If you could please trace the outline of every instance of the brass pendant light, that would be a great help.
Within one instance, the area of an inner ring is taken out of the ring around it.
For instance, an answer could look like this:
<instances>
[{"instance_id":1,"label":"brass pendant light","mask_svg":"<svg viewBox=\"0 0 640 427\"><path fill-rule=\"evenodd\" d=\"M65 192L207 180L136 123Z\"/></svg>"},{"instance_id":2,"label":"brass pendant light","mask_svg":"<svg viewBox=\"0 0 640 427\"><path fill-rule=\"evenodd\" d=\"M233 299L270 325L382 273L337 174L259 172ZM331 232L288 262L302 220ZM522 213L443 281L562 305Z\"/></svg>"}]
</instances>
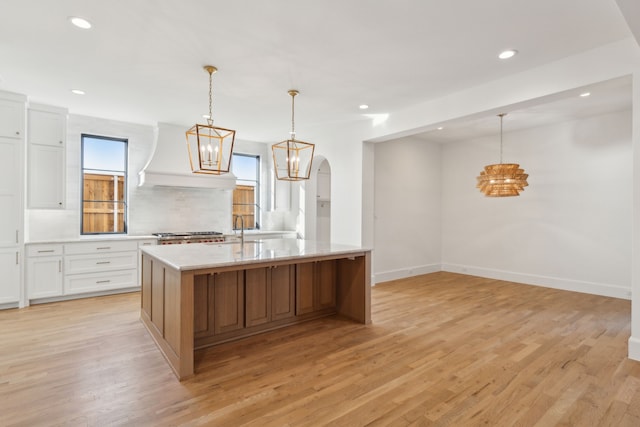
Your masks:
<instances>
[{"instance_id":1,"label":"brass pendant light","mask_svg":"<svg viewBox=\"0 0 640 427\"><path fill-rule=\"evenodd\" d=\"M190 164L193 173L204 174L212 174L219 175L229 172L235 137L235 130L227 129L213 126L212 105L212 76L217 70L215 66L208 65L203 67L209 74L209 112L207 120L207 124L196 124L186 132L187 148L188 146Z\"/></svg>"},{"instance_id":2,"label":"brass pendant light","mask_svg":"<svg viewBox=\"0 0 640 427\"><path fill-rule=\"evenodd\" d=\"M272 151L276 176L278 180L294 181L307 180L310 176L315 144L297 140L295 136L294 105L295 96L300 93L296 90L288 90L292 100L292 128L290 134L290 138L286 140L273 145Z\"/></svg>"},{"instance_id":3,"label":"brass pendant light","mask_svg":"<svg viewBox=\"0 0 640 427\"><path fill-rule=\"evenodd\" d=\"M495 164L487 165L477 178L477 188L488 197L502 197L519 196L519 193L528 185L527 181L528 175L524 173L524 170L520 168L519 164L509 163L502 163L503 131L503 118L507 113L498 114L500 118L500 164Z\"/></svg>"}]
</instances>

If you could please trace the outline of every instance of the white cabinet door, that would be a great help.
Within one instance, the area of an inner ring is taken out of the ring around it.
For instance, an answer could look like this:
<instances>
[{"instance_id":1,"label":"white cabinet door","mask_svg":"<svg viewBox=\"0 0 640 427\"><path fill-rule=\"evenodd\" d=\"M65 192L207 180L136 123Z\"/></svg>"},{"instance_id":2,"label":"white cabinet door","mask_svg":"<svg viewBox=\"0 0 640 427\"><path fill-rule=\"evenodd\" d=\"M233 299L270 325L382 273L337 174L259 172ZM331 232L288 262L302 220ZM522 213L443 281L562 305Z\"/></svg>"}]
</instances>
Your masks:
<instances>
[{"instance_id":1,"label":"white cabinet door","mask_svg":"<svg viewBox=\"0 0 640 427\"><path fill-rule=\"evenodd\" d=\"M66 136L66 110L62 110L58 111L52 108L53 111L43 111L36 109L30 108L28 116L28 140L30 144L48 145L61 147L65 144Z\"/></svg>"},{"instance_id":2,"label":"white cabinet door","mask_svg":"<svg viewBox=\"0 0 640 427\"><path fill-rule=\"evenodd\" d=\"M2 276L0 279L0 304L15 303L19 302L20 298L20 276L19 251L17 247L12 248L0 248L0 273Z\"/></svg>"},{"instance_id":3,"label":"white cabinet door","mask_svg":"<svg viewBox=\"0 0 640 427\"><path fill-rule=\"evenodd\" d=\"M19 237L18 233L21 228L22 203L20 190L22 185L21 174L22 170L21 165L21 152L22 144L18 141L11 139L0 137L0 243L0 247L16 246L19 242Z\"/></svg>"},{"instance_id":4,"label":"white cabinet door","mask_svg":"<svg viewBox=\"0 0 640 427\"><path fill-rule=\"evenodd\" d=\"M62 256L56 256L54 257L39 257L29 258L27 262L27 275L26 279L27 285L27 294L29 299L33 299L60 296L62 295Z\"/></svg>"},{"instance_id":5,"label":"white cabinet door","mask_svg":"<svg viewBox=\"0 0 640 427\"><path fill-rule=\"evenodd\" d=\"M65 153L63 148L58 146L30 144L29 151L28 192L28 208L60 209L64 207L64 175Z\"/></svg>"},{"instance_id":6,"label":"white cabinet door","mask_svg":"<svg viewBox=\"0 0 640 427\"><path fill-rule=\"evenodd\" d=\"M31 104L28 113L28 139L29 145L27 167L28 178L27 183L27 207L35 209L63 209L65 200L65 150L67 109L36 104Z\"/></svg>"},{"instance_id":7,"label":"white cabinet door","mask_svg":"<svg viewBox=\"0 0 640 427\"><path fill-rule=\"evenodd\" d=\"M24 123L24 109L25 105L24 102L20 102L7 99L0 99L0 137L15 138L22 139L24 133L23 129Z\"/></svg>"}]
</instances>

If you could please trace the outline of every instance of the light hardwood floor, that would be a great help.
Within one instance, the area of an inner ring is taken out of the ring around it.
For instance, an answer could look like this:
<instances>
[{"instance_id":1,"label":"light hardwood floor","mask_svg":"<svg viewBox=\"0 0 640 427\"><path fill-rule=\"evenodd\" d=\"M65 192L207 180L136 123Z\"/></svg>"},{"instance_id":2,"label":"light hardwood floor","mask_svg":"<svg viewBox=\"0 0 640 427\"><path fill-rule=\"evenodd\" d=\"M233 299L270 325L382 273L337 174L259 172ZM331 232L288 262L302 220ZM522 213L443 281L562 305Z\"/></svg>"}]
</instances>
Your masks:
<instances>
[{"instance_id":1,"label":"light hardwood floor","mask_svg":"<svg viewBox=\"0 0 640 427\"><path fill-rule=\"evenodd\" d=\"M640 426L640 362L627 360L627 340L630 334L630 301L626 301L447 273L438 273L377 285L372 292L372 325L366 326L334 318L322 319L196 352L196 377L179 383L139 320L139 293L39 305L21 310L0 311L0 426L102 425L323 426L397 425L401 426Z\"/></svg>"}]
</instances>

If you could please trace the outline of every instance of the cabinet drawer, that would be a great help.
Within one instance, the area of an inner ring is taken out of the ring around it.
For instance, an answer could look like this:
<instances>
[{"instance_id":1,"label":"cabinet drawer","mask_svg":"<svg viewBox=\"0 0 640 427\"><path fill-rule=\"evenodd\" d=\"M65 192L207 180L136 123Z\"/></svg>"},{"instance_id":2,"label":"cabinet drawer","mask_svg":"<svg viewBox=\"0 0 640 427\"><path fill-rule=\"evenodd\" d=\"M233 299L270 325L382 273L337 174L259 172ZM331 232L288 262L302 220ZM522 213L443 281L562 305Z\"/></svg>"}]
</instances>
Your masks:
<instances>
[{"instance_id":1,"label":"cabinet drawer","mask_svg":"<svg viewBox=\"0 0 640 427\"><path fill-rule=\"evenodd\" d=\"M150 239L148 240L144 240L138 241L138 248L146 246L153 246L157 244L157 240L155 239Z\"/></svg>"},{"instance_id":2,"label":"cabinet drawer","mask_svg":"<svg viewBox=\"0 0 640 427\"><path fill-rule=\"evenodd\" d=\"M27 245L27 257L51 256L62 255L63 251L63 245L59 244L40 244L36 245Z\"/></svg>"},{"instance_id":3,"label":"cabinet drawer","mask_svg":"<svg viewBox=\"0 0 640 427\"><path fill-rule=\"evenodd\" d=\"M69 275L73 274L120 270L137 268L137 251L127 251L129 252L106 253L100 256L94 254L86 255L69 255L65 256L65 274Z\"/></svg>"},{"instance_id":4,"label":"cabinet drawer","mask_svg":"<svg viewBox=\"0 0 640 427\"><path fill-rule=\"evenodd\" d=\"M132 251L137 251L137 241L119 241L107 240L109 241L91 242L86 242L67 244L64 245L65 254L80 254L103 253L109 252Z\"/></svg>"},{"instance_id":5,"label":"cabinet drawer","mask_svg":"<svg viewBox=\"0 0 640 427\"><path fill-rule=\"evenodd\" d=\"M65 295L72 294L91 292L103 291L115 289L134 287L138 286L137 279L137 269L126 270L113 272L92 273L88 274L66 275L64 281L64 291Z\"/></svg>"}]
</instances>

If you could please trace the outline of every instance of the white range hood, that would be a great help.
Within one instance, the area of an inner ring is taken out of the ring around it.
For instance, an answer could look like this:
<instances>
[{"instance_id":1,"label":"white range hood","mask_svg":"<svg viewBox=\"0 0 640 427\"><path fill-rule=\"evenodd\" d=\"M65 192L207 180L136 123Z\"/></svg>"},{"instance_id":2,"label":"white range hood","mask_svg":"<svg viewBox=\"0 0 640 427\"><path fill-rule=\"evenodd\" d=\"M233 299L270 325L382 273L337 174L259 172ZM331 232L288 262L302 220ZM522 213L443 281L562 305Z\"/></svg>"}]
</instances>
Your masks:
<instances>
[{"instance_id":1,"label":"white range hood","mask_svg":"<svg viewBox=\"0 0 640 427\"><path fill-rule=\"evenodd\" d=\"M157 128L154 147L150 158L143 169L139 173L138 186L160 186L206 188L227 189L234 189L236 185L236 177L231 173L219 175L199 174L192 173L190 165L185 133L188 128L164 123L159 123Z\"/></svg>"}]
</instances>

